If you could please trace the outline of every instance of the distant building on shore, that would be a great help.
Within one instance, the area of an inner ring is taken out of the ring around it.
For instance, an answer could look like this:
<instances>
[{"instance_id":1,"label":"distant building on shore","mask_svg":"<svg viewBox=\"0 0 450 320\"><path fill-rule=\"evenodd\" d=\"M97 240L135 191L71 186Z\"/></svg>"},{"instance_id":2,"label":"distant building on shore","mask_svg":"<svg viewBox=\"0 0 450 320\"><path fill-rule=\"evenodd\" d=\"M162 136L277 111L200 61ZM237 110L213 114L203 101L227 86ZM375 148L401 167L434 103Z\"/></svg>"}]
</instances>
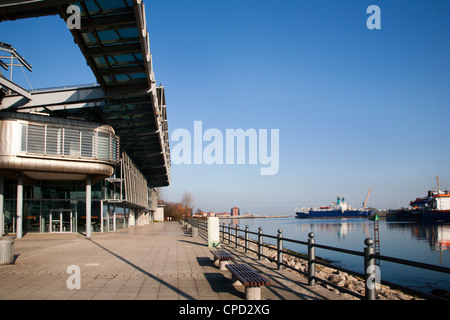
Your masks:
<instances>
[{"instance_id":1,"label":"distant building on shore","mask_svg":"<svg viewBox=\"0 0 450 320\"><path fill-rule=\"evenodd\" d=\"M234 207L232 208L231 209L231 216L239 216L240 214L240 209L238 207Z\"/></svg>"},{"instance_id":2,"label":"distant building on shore","mask_svg":"<svg viewBox=\"0 0 450 320\"><path fill-rule=\"evenodd\" d=\"M230 215L230 213L229 212L225 212L221 213L211 211L209 212L204 212L200 210L199 210L192 216L195 217L229 217Z\"/></svg>"}]
</instances>

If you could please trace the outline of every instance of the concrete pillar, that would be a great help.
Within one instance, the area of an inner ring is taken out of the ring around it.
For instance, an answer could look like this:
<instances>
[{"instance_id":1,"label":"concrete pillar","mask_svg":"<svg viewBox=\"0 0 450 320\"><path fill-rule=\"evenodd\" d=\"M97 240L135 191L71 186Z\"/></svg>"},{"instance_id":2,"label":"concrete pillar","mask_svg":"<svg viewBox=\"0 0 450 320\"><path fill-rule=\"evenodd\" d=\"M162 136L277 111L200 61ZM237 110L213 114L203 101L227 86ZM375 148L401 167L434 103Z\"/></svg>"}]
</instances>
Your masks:
<instances>
[{"instance_id":1,"label":"concrete pillar","mask_svg":"<svg viewBox=\"0 0 450 320\"><path fill-rule=\"evenodd\" d=\"M245 299L248 300L261 300L261 288L259 287L255 287L249 286L245 288Z\"/></svg>"},{"instance_id":2,"label":"concrete pillar","mask_svg":"<svg viewBox=\"0 0 450 320\"><path fill-rule=\"evenodd\" d=\"M208 247L219 247L220 245L220 241L219 236L220 232L219 227L219 218L215 217L208 217Z\"/></svg>"},{"instance_id":3,"label":"concrete pillar","mask_svg":"<svg viewBox=\"0 0 450 320\"><path fill-rule=\"evenodd\" d=\"M86 177L86 237L91 237L91 177L92 176L88 175Z\"/></svg>"},{"instance_id":4,"label":"concrete pillar","mask_svg":"<svg viewBox=\"0 0 450 320\"><path fill-rule=\"evenodd\" d=\"M4 176L0 175L0 235L1 237L4 233Z\"/></svg>"},{"instance_id":5,"label":"concrete pillar","mask_svg":"<svg viewBox=\"0 0 450 320\"><path fill-rule=\"evenodd\" d=\"M191 232L191 236L194 237L198 237L198 227L194 227L193 225Z\"/></svg>"},{"instance_id":6,"label":"concrete pillar","mask_svg":"<svg viewBox=\"0 0 450 320\"><path fill-rule=\"evenodd\" d=\"M223 271L226 271L227 270L226 265L230 264L230 261L228 260L219 260L219 269Z\"/></svg>"},{"instance_id":7,"label":"concrete pillar","mask_svg":"<svg viewBox=\"0 0 450 320\"><path fill-rule=\"evenodd\" d=\"M18 178L17 181L17 194L16 215L16 234L18 239L22 238L23 220L23 172L19 172Z\"/></svg>"}]
</instances>

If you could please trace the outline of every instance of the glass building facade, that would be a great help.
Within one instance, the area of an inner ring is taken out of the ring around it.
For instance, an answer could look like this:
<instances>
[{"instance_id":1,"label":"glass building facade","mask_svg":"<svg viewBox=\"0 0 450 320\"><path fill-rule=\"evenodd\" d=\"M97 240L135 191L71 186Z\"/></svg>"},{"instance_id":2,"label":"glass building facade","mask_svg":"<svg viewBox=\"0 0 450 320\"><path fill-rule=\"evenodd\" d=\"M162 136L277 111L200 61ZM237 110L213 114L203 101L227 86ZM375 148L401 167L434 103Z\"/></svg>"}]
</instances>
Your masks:
<instances>
[{"instance_id":1,"label":"glass building facade","mask_svg":"<svg viewBox=\"0 0 450 320\"><path fill-rule=\"evenodd\" d=\"M88 122L53 118L40 115L3 113L0 116L0 168L0 234L16 233L20 239L24 233L53 233L76 232L83 233L115 231L119 229L152 221L153 212L151 199L155 191L149 187L146 179L125 151L120 152L120 139L109 126Z\"/></svg>"},{"instance_id":2,"label":"glass building facade","mask_svg":"<svg viewBox=\"0 0 450 320\"><path fill-rule=\"evenodd\" d=\"M23 233L81 232L86 232L86 187L84 181L68 180L39 180L23 184ZM116 184L105 179L92 185L91 196L91 216L92 232L105 232L130 227L130 214L134 218L139 208L128 203L118 202L111 199L120 197L119 190ZM11 179L4 179L4 233L16 233L17 180Z\"/></svg>"}]
</instances>

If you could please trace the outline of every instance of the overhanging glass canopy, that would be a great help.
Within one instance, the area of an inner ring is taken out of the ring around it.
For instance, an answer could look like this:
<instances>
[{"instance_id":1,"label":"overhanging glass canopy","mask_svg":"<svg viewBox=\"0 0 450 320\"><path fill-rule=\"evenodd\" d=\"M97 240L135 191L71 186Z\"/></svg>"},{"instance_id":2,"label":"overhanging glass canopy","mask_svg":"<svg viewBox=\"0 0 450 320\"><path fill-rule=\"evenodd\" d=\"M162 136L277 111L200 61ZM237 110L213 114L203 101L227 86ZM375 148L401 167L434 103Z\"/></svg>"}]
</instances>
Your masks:
<instances>
[{"instance_id":1,"label":"overhanging glass canopy","mask_svg":"<svg viewBox=\"0 0 450 320\"><path fill-rule=\"evenodd\" d=\"M43 15L58 14L66 21L74 14L66 9L71 3L80 9L80 28L71 29L72 34L104 93L104 97L98 98L101 103L87 103L78 108L66 108L62 100L60 108L52 104L51 112L53 116L82 118L89 121L102 122L113 127L121 142L122 146L147 179L150 187L168 186L170 182L170 152L164 87L156 85L153 73L148 34L145 19L145 7L141 0L91 0L72 3L68 1L28 1L6 0L0 7L0 20L9 20ZM39 106L33 103L33 94L31 101L21 104L15 103L14 108L25 112L28 104L33 105L33 110L45 109L45 101Z\"/></svg>"}]
</instances>

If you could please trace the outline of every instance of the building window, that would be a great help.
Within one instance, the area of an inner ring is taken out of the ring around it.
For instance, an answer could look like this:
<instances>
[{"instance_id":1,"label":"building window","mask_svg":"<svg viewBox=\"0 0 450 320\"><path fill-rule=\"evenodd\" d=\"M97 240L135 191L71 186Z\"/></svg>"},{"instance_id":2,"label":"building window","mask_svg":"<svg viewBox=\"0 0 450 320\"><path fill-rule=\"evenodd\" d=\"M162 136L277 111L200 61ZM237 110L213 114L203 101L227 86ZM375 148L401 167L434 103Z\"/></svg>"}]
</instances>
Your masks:
<instances>
[{"instance_id":1,"label":"building window","mask_svg":"<svg viewBox=\"0 0 450 320\"><path fill-rule=\"evenodd\" d=\"M22 152L26 152L27 148L27 125L25 124L21 124L21 150Z\"/></svg>"},{"instance_id":2,"label":"building window","mask_svg":"<svg viewBox=\"0 0 450 320\"><path fill-rule=\"evenodd\" d=\"M89 130L55 127L48 125L27 124L22 124L21 131L21 146L20 150L29 154L44 155L57 155L69 157L99 159L114 162L119 162L119 137L110 133L98 132Z\"/></svg>"},{"instance_id":3,"label":"building window","mask_svg":"<svg viewBox=\"0 0 450 320\"><path fill-rule=\"evenodd\" d=\"M80 155L80 130L70 129L64 129L64 155L68 156L79 157Z\"/></svg>"},{"instance_id":4,"label":"building window","mask_svg":"<svg viewBox=\"0 0 450 320\"><path fill-rule=\"evenodd\" d=\"M28 126L27 145L27 151L28 153L37 154L45 154L45 126L39 125L35 125L29 124Z\"/></svg>"},{"instance_id":5,"label":"building window","mask_svg":"<svg viewBox=\"0 0 450 320\"><path fill-rule=\"evenodd\" d=\"M62 153L62 138L63 134L62 133L63 129L61 128L57 128L47 127L46 140L46 154L53 155L61 155Z\"/></svg>"},{"instance_id":6,"label":"building window","mask_svg":"<svg viewBox=\"0 0 450 320\"><path fill-rule=\"evenodd\" d=\"M94 157L93 149L95 136L94 132L85 131L81 131L81 157L85 157L92 158Z\"/></svg>"}]
</instances>

